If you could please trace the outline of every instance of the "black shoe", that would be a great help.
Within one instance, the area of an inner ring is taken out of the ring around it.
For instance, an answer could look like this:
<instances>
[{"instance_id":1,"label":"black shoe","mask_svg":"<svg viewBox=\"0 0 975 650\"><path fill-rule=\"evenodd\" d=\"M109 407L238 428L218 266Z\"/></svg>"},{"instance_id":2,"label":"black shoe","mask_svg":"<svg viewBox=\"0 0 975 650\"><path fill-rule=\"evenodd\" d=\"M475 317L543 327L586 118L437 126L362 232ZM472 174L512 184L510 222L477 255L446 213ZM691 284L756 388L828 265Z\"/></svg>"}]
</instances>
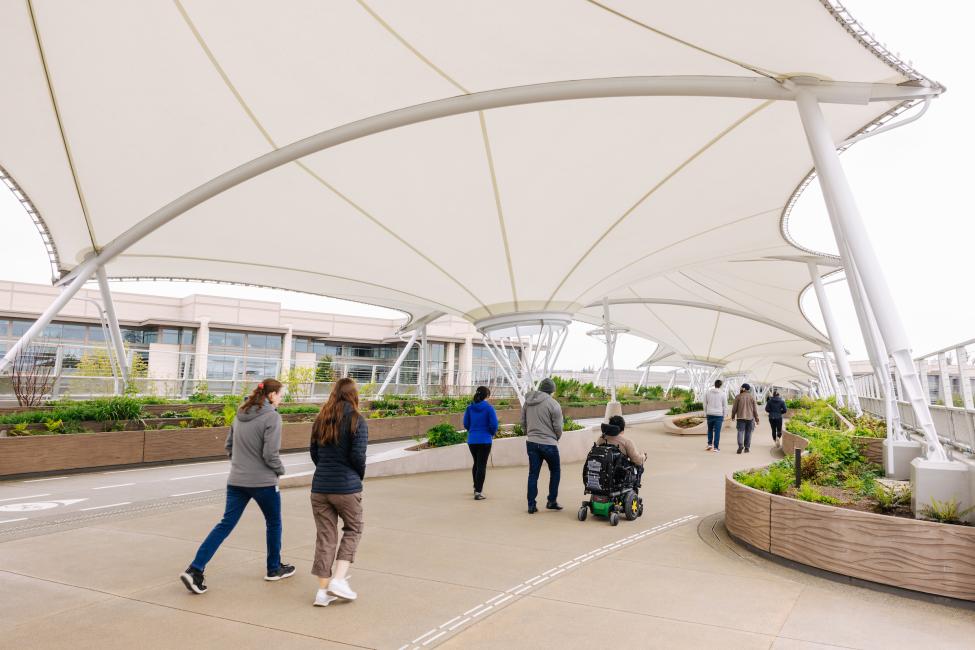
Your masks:
<instances>
[{"instance_id":1,"label":"black shoe","mask_svg":"<svg viewBox=\"0 0 975 650\"><path fill-rule=\"evenodd\" d=\"M275 581L292 576L296 571L296 566L285 564L281 564L276 570L268 571L264 579L267 581Z\"/></svg>"},{"instance_id":2,"label":"black shoe","mask_svg":"<svg viewBox=\"0 0 975 650\"><path fill-rule=\"evenodd\" d=\"M743 450L742 446L737 449L737 454L741 454Z\"/></svg>"},{"instance_id":3,"label":"black shoe","mask_svg":"<svg viewBox=\"0 0 975 650\"><path fill-rule=\"evenodd\" d=\"M553 510L562 510L563 508L561 505L556 502L551 502L546 504L546 509Z\"/></svg>"},{"instance_id":4,"label":"black shoe","mask_svg":"<svg viewBox=\"0 0 975 650\"><path fill-rule=\"evenodd\" d=\"M207 586L205 585L203 572L189 566L179 577L186 588L191 592L197 594L204 594L207 590Z\"/></svg>"},{"instance_id":5,"label":"black shoe","mask_svg":"<svg viewBox=\"0 0 975 650\"><path fill-rule=\"evenodd\" d=\"M533 514L537 512L537 506L533 504L532 504L528 506L528 512L529 514Z\"/></svg>"},{"instance_id":6,"label":"black shoe","mask_svg":"<svg viewBox=\"0 0 975 650\"><path fill-rule=\"evenodd\" d=\"M750 449L746 447L744 450L744 453L749 453Z\"/></svg>"},{"instance_id":7,"label":"black shoe","mask_svg":"<svg viewBox=\"0 0 975 650\"><path fill-rule=\"evenodd\" d=\"M483 500L486 498L483 494L479 492L475 492L474 497L475 500Z\"/></svg>"}]
</instances>

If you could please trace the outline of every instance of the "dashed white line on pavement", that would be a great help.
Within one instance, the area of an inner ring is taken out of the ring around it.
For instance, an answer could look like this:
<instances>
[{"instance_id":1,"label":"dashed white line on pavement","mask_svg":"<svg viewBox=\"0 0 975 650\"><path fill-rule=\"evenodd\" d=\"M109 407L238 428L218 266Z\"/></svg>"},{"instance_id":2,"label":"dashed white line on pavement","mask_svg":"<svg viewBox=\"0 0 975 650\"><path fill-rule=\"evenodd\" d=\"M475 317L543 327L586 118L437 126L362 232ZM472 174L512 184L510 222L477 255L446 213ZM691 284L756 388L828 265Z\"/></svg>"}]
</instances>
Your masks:
<instances>
[{"instance_id":1,"label":"dashed white line on pavement","mask_svg":"<svg viewBox=\"0 0 975 650\"><path fill-rule=\"evenodd\" d=\"M105 505L86 508L81 509L80 511L89 511L108 508L120 506L128 505L132 502L123 502L119 503Z\"/></svg>"},{"instance_id":2,"label":"dashed white line on pavement","mask_svg":"<svg viewBox=\"0 0 975 650\"><path fill-rule=\"evenodd\" d=\"M214 490L197 490L199 491L194 491L183 493L178 493L169 496L173 497L178 497L206 493Z\"/></svg>"},{"instance_id":3,"label":"dashed white line on pavement","mask_svg":"<svg viewBox=\"0 0 975 650\"><path fill-rule=\"evenodd\" d=\"M131 481L131 483L117 484L91 488L94 490L99 490L110 489L114 488L132 486L137 484Z\"/></svg>"},{"instance_id":4,"label":"dashed white line on pavement","mask_svg":"<svg viewBox=\"0 0 975 650\"><path fill-rule=\"evenodd\" d=\"M0 520L0 524L17 522L18 521L24 521L28 518L15 518L17 519Z\"/></svg>"},{"instance_id":5,"label":"dashed white line on pavement","mask_svg":"<svg viewBox=\"0 0 975 650\"><path fill-rule=\"evenodd\" d=\"M39 494L17 497L13 497L2 499L0 499L0 502L12 501L50 496L50 493L43 494Z\"/></svg>"},{"instance_id":6,"label":"dashed white line on pavement","mask_svg":"<svg viewBox=\"0 0 975 650\"><path fill-rule=\"evenodd\" d=\"M70 478L67 476L62 476L58 477L54 477L26 480L22 483L31 483L49 481L56 480L60 480Z\"/></svg>"},{"instance_id":7,"label":"dashed white line on pavement","mask_svg":"<svg viewBox=\"0 0 975 650\"><path fill-rule=\"evenodd\" d=\"M428 631L399 649L425 647L466 624L509 601L539 586L543 583L584 563L620 549L628 544L669 529L697 518L697 515L688 515L630 535L626 537L578 556L531 578L479 604L465 612ZM422 641L422 647L417 645Z\"/></svg>"},{"instance_id":8,"label":"dashed white line on pavement","mask_svg":"<svg viewBox=\"0 0 975 650\"><path fill-rule=\"evenodd\" d=\"M229 474L229 470L228 472L222 472L194 475L187 476L175 477L168 479L171 481L186 480L188 479L205 477L223 475Z\"/></svg>"}]
</instances>

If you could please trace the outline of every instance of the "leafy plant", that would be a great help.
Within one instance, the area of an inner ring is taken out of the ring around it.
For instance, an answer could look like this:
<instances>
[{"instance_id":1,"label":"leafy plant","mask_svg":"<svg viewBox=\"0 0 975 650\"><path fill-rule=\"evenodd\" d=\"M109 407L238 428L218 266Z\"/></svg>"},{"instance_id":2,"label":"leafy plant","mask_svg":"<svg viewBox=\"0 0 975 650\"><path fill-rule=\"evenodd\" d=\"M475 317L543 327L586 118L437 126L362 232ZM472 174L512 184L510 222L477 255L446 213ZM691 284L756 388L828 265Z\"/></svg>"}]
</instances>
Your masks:
<instances>
[{"instance_id":1,"label":"leafy plant","mask_svg":"<svg viewBox=\"0 0 975 650\"><path fill-rule=\"evenodd\" d=\"M460 432L452 425L448 423L443 423L430 428L427 432L427 442L430 447L439 447L452 445L462 443L466 441L466 433Z\"/></svg>"},{"instance_id":2,"label":"leafy plant","mask_svg":"<svg viewBox=\"0 0 975 650\"><path fill-rule=\"evenodd\" d=\"M302 405L292 405L279 407L277 411L281 414L316 414L321 410L318 406L307 404Z\"/></svg>"},{"instance_id":3,"label":"leafy plant","mask_svg":"<svg viewBox=\"0 0 975 650\"><path fill-rule=\"evenodd\" d=\"M236 417L237 409L234 405L229 403L224 403L222 410L222 424L225 426L230 426L233 422L234 418Z\"/></svg>"},{"instance_id":4,"label":"leafy plant","mask_svg":"<svg viewBox=\"0 0 975 650\"><path fill-rule=\"evenodd\" d=\"M333 357L326 355L320 358L317 363L314 374L314 382L328 383L334 381L335 375L333 365Z\"/></svg>"},{"instance_id":5,"label":"leafy plant","mask_svg":"<svg viewBox=\"0 0 975 650\"><path fill-rule=\"evenodd\" d=\"M202 381L197 384L193 393L187 399L192 403L212 403L216 401L216 396L209 392L208 382Z\"/></svg>"},{"instance_id":6,"label":"leafy plant","mask_svg":"<svg viewBox=\"0 0 975 650\"><path fill-rule=\"evenodd\" d=\"M576 422L570 418L565 418L563 422L563 431L569 431L580 430L586 427Z\"/></svg>"},{"instance_id":7,"label":"leafy plant","mask_svg":"<svg viewBox=\"0 0 975 650\"><path fill-rule=\"evenodd\" d=\"M960 524L965 517L973 511L975 511L975 506L962 510L957 499L953 497L949 500L944 502L931 498L931 506L925 506L922 510L922 515L925 517L941 523L954 524Z\"/></svg>"},{"instance_id":8,"label":"leafy plant","mask_svg":"<svg viewBox=\"0 0 975 650\"><path fill-rule=\"evenodd\" d=\"M425 416L430 415L430 411L419 405L417 405L412 408L412 416Z\"/></svg>"},{"instance_id":9,"label":"leafy plant","mask_svg":"<svg viewBox=\"0 0 975 650\"><path fill-rule=\"evenodd\" d=\"M796 491L795 496L800 500L811 502L821 503L834 505L841 503L838 499L823 494L810 483L803 483L800 488Z\"/></svg>"},{"instance_id":10,"label":"leafy plant","mask_svg":"<svg viewBox=\"0 0 975 650\"><path fill-rule=\"evenodd\" d=\"M905 490L900 490L886 486L880 483L876 483L871 495L876 502L876 509L885 514L891 512L900 506L909 504L911 499L911 492L909 489Z\"/></svg>"},{"instance_id":11,"label":"leafy plant","mask_svg":"<svg viewBox=\"0 0 975 650\"><path fill-rule=\"evenodd\" d=\"M13 430L13 435L29 435L28 423L21 422L14 425Z\"/></svg>"},{"instance_id":12,"label":"leafy plant","mask_svg":"<svg viewBox=\"0 0 975 650\"><path fill-rule=\"evenodd\" d=\"M223 418L222 414L219 416L208 409L200 408L192 408L187 411L187 416L191 418L201 426L206 427L214 427L222 424Z\"/></svg>"}]
</instances>

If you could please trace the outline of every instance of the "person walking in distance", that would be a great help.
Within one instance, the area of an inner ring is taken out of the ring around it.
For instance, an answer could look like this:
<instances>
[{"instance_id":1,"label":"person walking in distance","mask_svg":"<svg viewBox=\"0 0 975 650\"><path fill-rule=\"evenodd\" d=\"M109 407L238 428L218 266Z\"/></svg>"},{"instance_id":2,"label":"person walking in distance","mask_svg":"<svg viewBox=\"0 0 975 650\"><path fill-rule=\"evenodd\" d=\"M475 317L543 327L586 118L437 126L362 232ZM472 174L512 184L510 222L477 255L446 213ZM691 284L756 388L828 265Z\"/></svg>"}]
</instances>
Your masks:
<instances>
[{"instance_id":1,"label":"person walking in distance","mask_svg":"<svg viewBox=\"0 0 975 650\"><path fill-rule=\"evenodd\" d=\"M781 447L782 430L784 414L787 412L787 406L777 390L774 390L771 398L768 399L765 406L765 411L768 415L769 423L771 427L773 442L777 447Z\"/></svg>"},{"instance_id":2,"label":"person walking in distance","mask_svg":"<svg viewBox=\"0 0 975 650\"><path fill-rule=\"evenodd\" d=\"M737 430L738 454L744 453L749 453L751 438L755 425L759 424L758 408L749 383L744 383L733 404L731 417L736 420Z\"/></svg>"},{"instance_id":3,"label":"person walking in distance","mask_svg":"<svg viewBox=\"0 0 975 650\"><path fill-rule=\"evenodd\" d=\"M498 421L495 409L487 400L490 395L490 390L485 386L479 386L476 390L472 401L466 408L463 419L463 424L468 433L467 442L473 461L472 473L474 496L475 501L485 499L482 492L486 474L486 468L491 449L494 436L498 429Z\"/></svg>"},{"instance_id":4,"label":"person walking in distance","mask_svg":"<svg viewBox=\"0 0 975 650\"><path fill-rule=\"evenodd\" d=\"M281 503L278 480L286 472L279 456L281 441L282 420L276 409L281 400L282 383L272 378L261 381L238 411L230 427L225 446L231 465L227 487L225 511L222 519L212 530L199 548L193 561L179 577L189 591L196 594L203 594L208 590L203 577L206 566L224 540L231 534L251 499L256 501L265 518L267 555L265 580L275 581L292 576L296 572L295 566L281 563L280 553L282 534Z\"/></svg>"},{"instance_id":5,"label":"person walking in distance","mask_svg":"<svg viewBox=\"0 0 975 650\"><path fill-rule=\"evenodd\" d=\"M529 462L529 470L527 491L528 513L533 514L537 512L536 498L538 491L537 484L543 461L549 466L550 478L546 508L552 510L563 510L557 500L560 477L560 462L558 442L561 437L563 428L563 415L560 405L552 396L556 388L552 378L545 378L539 383L538 390L531 391L526 394L521 417L523 430L526 435L526 446Z\"/></svg>"},{"instance_id":6,"label":"person walking in distance","mask_svg":"<svg viewBox=\"0 0 975 650\"><path fill-rule=\"evenodd\" d=\"M724 419L727 414L727 401L726 391L721 389L724 381L717 379L714 383L714 387L708 390L705 396L705 412L707 424L707 451L719 452L720 435Z\"/></svg>"},{"instance_id":7,"label":"person walking in distance","mask_svg":"<svg viewBox=\"0 0 975 650\"><path fill-rule=\"evenodd\" d=\"M368 431L366 419L359 413L359 397L355 382L352 378L341 378L334 386L327 401L322 407L313 425L310 446L311 459L315 465L310 497L317 533L312 573L319 577L319 587L313 605L326 606L337 598L355 600L357 596L348 583L348 572L363 532L362 482L365 474ZM339 543L337 521L340 516L343 522L341 543Z\"/></svg>"}]
</instances>

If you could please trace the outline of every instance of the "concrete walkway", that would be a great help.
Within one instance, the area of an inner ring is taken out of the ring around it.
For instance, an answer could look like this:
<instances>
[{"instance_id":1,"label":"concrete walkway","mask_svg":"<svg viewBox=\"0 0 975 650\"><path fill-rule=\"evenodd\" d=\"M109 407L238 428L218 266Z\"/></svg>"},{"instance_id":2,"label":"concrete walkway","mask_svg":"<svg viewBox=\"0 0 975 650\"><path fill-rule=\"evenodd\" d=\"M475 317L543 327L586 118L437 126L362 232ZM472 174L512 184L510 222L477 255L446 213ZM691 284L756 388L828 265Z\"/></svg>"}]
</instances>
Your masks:
<instances>
[{"instance_id":1,"label":"concrete walkway","mask_svg":"<svg viewBox=\"0 0 975 650\"><path fill-rule=\"evenodd\" d=\"M316 579L309 574L315 534L305 489L283 491L285 519L284 558L298 566L297 576L276 584L263 581L263 520L253 506L206 571L210 591L201 597L189 594L176 578L222 511L221 504L209 503L167 513L92 521L83 527L0 543L0 647L21 648L392 648L603 648L621 645L638 648L971 648L975 633L975 613L970 609L840 583L763 560L728 540L720 524L724 474L735 469L765 464L773 458L767 425L759 427L750 455L735 455L732 431L726 429L722 454L705 453L703 439L665 435L657 423L633 425L628 432L651 456L643 492L647 505L645 517L613 527L601 520L576 521L576 509L582 497L580 464L564 466L560 499L566 510L525 514L524 467L490 470L482 503L471 500L469 472L452 472L368 480L365 495L366 530L352 574L359 601L313 609Z\"/></svg>"}]
</instances>

